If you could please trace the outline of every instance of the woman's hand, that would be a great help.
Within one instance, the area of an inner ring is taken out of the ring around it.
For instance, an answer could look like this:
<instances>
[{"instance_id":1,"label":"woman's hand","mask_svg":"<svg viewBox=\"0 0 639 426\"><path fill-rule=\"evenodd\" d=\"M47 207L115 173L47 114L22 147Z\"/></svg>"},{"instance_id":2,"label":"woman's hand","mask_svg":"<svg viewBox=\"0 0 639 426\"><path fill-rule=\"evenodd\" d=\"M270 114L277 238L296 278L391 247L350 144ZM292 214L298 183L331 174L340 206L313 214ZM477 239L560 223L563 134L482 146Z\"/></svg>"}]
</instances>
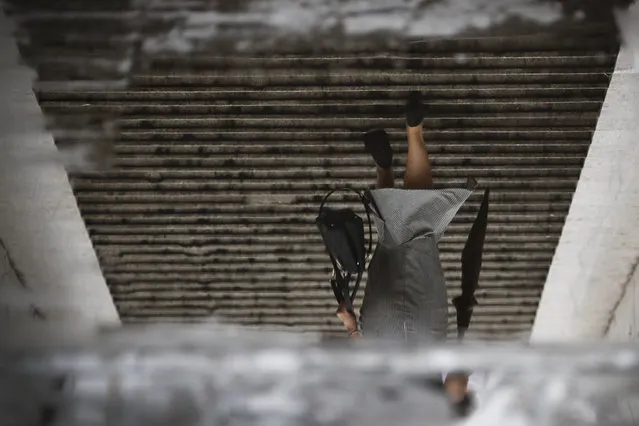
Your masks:
<instances>
[{"instance_id":1,"label":"woman's hand","mask_svg":"<svg viewBox=\"0 0 639 426\"><path fill-rule=\"evenodd\" d=\"M465 373L461 372L450 372L446 377L444 383L445 388L446 392L451 399L455 403L459 403L465 398L468 391L468 387L469 375Z\"/></svg>"},{"instance_id":2,"label":"woman's hand","mask_svg":"<svg viewBox=\"0 0 639 426\"><path fill-rule=\"evenodd\" d=\"M358 331L357 317L353 313L348 311L344 303L340 303L340 304L336 312L336 316L342 321L346 329L347 329L350 335Z\"/></svg>"}]
</instances>

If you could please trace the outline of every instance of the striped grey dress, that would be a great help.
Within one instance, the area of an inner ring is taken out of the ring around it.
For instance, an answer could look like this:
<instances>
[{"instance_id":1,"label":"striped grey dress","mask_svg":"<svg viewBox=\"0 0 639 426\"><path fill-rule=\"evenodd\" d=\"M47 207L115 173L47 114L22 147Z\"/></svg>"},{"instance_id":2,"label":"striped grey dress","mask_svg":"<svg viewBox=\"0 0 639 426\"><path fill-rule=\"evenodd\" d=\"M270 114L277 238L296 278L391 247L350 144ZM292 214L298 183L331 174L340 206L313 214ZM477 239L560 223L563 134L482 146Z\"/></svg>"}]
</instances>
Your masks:
<instances>
[{"instance_id":1,"label":"striped grey dress","mask_svg":"<svg viewBox=\"0 0 639 426\"><path fill-rule=\"evenodd\" d=\"M368 269L368 278L360 315L362 335L367 338L387 339L412 343L444 339L447 333L448 317L448 299L445 280L440 261L437 243L460 208L472 193L472 189L459 188L439 190L412 190L391 188L369 191L366 195L372 205L373 217L378 233L378 244Z\"/></svg>"}]
</instances>

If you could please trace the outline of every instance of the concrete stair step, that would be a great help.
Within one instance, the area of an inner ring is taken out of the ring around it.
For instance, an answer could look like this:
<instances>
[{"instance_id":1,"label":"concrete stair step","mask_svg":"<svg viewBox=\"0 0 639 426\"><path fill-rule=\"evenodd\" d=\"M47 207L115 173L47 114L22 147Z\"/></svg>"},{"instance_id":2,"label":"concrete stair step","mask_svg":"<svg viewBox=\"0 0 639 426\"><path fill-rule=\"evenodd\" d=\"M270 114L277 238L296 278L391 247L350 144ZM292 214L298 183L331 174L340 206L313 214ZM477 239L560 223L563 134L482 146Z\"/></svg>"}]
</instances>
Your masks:
<instances>
[{"instance_id":1,"label":"concrete stair step","mask_svg":"<svg viewBox=\"0 0 639 426\"><path fill-rule=\"evenodd\" d=\"M329 142L346 140L356 140L361 144L363 128L347 130L325 129L306 129L302 132L298 130L294 131L288 130L271 129L267 132L257 132L253 130L233 129L216 129L219 131L210 131L198 129L175 129L166 128L159 130L144 130L124 129L119 131L119 141L167 141L193 142L198 140L231 142L240 141L294 141L307 140ZM490 140L496 143L506 141L510 144L514 141L539 140L591 140L593 129L581 127L568 127L559 129L521 128L508 129L502 128L486 128L424 129L424 139L430 141L464 141ZM391 139L406 140L406 133L398 128L394 129L389 127L387 131Z\"/></svg>"},{"instance_id":2,"label":"concrete stair step","mask_svg":"<svg viewBox=\"0 0 639 426\"><path fill-rule=\"evenodd\" d=\"M115 90L41 90L36 93L41 102L67 101L88 102L112 102L116 103L133 102L173 102L178 101L187 102L238 101L242 102L251 101L256 102L282 100L306 101L321 100L369 100L392 99L402 103L410 90L420 90L429 102L443 99L455 101L467 98L487 100L510 98L520 99L533 98L552 98L562 100L576 98L598 99L606 93L607 87L605 83L590 84L552 83L540 85L524 82L516 85L491 84L455 86L447 85L427 85L423 84L371 86L325 87L283 88L265 90L242 88L233 89L174 87L155 87L151 90L133 89L125 91Z\"/></svg>"},{"instance_id":3,"label":"concrete stair step","mask_svg":"<svg viewBox=\"0 0 639 426\"><path fill-rule=\"evenodd\" d=\"M194 282L165 282L153 283L141 281L114 281L110 287L114 293L121 294L158 291L163 292L172 292L181 289L196 292L202 292L218 294L225 298L241 298L243 291L252 294L262 294L285 299L296 297L297 294L317 294L325 298L329 286L325 276L319 276L311 273L308 281L302 281L296 282L271 280L261 281L255 277L241 281L235 280L230 281L224 280L204 283ZM482 273L482 284L476 293L479 297L485 294L498 295L515 295L526 296L540 293L543 286L534 278L492 279L483 280ZM460 292L458 280L452 279L447 284L452 295ZM488 277L496 278L495 273L487 271ZM363 296L358 293L358 300Z\"/></svg>"},{"instance_id":4,"label":"concrete stair step","mask_svg":"<svg viewBox=\"0 0 639 426\"><path fill-rule=\"evenodd\" d=\"M362 155L363 143L355 141L344 141L340 143L326 143L301 141L293 145L289 143L268 142L264 143L230 144L210 142L192 143L162 142L152 142L142 141L137 143L133 142L117 142L113 148L118 157L152 155L164 156L185 155L215 156L270 155L302 156L309 155L327 157L331 155L339 155L343 157ZM551 141L532 143L521 143L515 142L499 145L492 144L488 141L478 141L471 144L467 143L455 143L438 144L428 143L428 151L430 155L442 154L457 155L483 155L506 156L513 154L577 155L582 158L587 153L588 145L587 141L576 143L564 143L567 141ZM407 152L407 141L398 142L393 138L391 145L395 154L403 157Z\"/></svg>"},{"instance_id":5,"label":"concrete stair step","mask_svg":"<svg viewBox=\"0 0 639 426\"><path fill-rule=\"evenodd\" d=\"M145 261L138 261L129 257L126 262L107 263L102 267L111 272L133 272L137 273L148 272L215 272L222 266L237 264L247 265L260 263L276 265L289 264L313 264L320 270L325 270L327 258L326 253L319 252L314 254L299 255L291 254L286 255L253 253L252 255L238 255L237 253L221 254L204 258L186 259L181 256L167 256ZM486 249L483 258L486 263L503 261L516 262L539 262L546 263L552 260L552 253L532 251L528 253L519 251L494 251ZM442 250L441 255L442 262L453 266L460 261L459 254L451 251ZM317 238L309 239L313 244L317 244ZM295 265L291 265L295 269Z\"/></svg>"},{"instance_id":6,"label":"concrete stair step","mask_svg":"<svg viewBox=\"0 0 639 426\"><path fill-rule=\"evenodd\" d=\"M190 294L188 299L181 297L179 293L149 293L138 295L130 294L125 297L115 297L116 301L127 307L134 309L149 306L164 306L169 307L189 305L202 306L210 306L214 309L247 308L253 304L257 310L272 310L279 309L284 313L289 311L293 303L296 309L307 309L313 312L335 309L335 302L329 289L323 295L314 297L307 295L296 300L271 298L253 298L248 294L243 298L227 298L217 297L213 301L210 293L203 292ZM497 306L503 306L510 303L514 304L524 309L531 306L536 306L535 296L523 297L514 296L510 302L503 298L489 298L485 299L486 304Z\"/></svg>"},{"instance_id":7,"label":"concrete stair step","mask_svg":"<svg viewBox=\"0 0 639 426\"><path fill-rule=\"evenodd\" d=\"M290 286L284 285L256 286L250 282L245 283L235 283L229 286L219 282L212 286L199 286L195 285L191 288L193 296L198 298L210 297L212 291L222 299L241 299L245 296L249 299L261 299L266 301L279 300L295 300L303 298L317 297L321 299L329 298L332 296L327 294L327 283L310 283L305 286ZM158 298L179 299L180 295L175 293L180 291L180 285L166 284L155 288L144 285L126 286L120 286L116 287L118 297L122 298L129 294L134 298L140 299L145 297L153 298L156 294ZM520 282L521 288L483 287L477 290L476 295L482 298L504 299L510 297L517 297L526 298L539 296L541 289L537 284L527 287L525 282ZM458 294L461 290L451 283L448 283L451 293ZM358 294L356 300L360 301L362 295Z\"/></svg>"},{"instance_id":8,"label":"concrete stair step","mask_svg":"<svg viewBox=\"0 0 639 426\"><path fill-rule=\"evenodd\" d=\"M247 73L220 73L174 74L160 75L154 74L136 75L131 78L131 87L181 87L205 87L209 88L218 87L241 88L246 89L252 87L273 89L299 87L318 86L399 85L407 84L416 85L444 84L448 85L461 84L538 84L565 83L580 84L601 84L609 81L609 76L601 72L576 71L568 72L505 72L491 71L483 73L465 71L440 73L427 73L406 71L386 72L358 71L341 72L337 71L311 72L300 73L294 72L262 72Z\"/></svg>"},{"instance_id":9,"label":"concrete stair step","mask_svg":"<svg viewBox=\"0 0 639 426\"><path fill-rule=\"evenodd\" d=\"M221 207L216 204L184 204L184 205L168 204L155 204L151 205L137 204L110 205L98 204L88 204L81 207L83 216L87 223L139 223L152 224L162 223L166 224L205 223L215 222L247 224L254 220L258 220L262 223L294 223L307 217L312 218L316 217L319 206L315 203L300 203L291 205L273 206L264 206L248 205L242 207L242 211L238 212L236 207L232 206ZM545 212L549 214L566 214L570 205L569 201L549 203L544 200L515 203L509 202L491 202L490 207L491 213L526 213ZM460 211L476 211L479 207L478 203L468 202ZM357 207L355 203L350 207Z\"/></svg>"},{"instance_id":10,"label":"concrete stair step","mask_svg":"<svg viewBox=\"0 0 639 426\"><path fill-rule=\"evenodd\" d=\"M555 74L564 74L568 73L585 74L606 73L610 68L605 64L599 65L591 63L588 67L575 68L550 66L528 66L522 61L507 67L467 67L462 64L454 67L429 66L431 67L408 66L401 62L395 62L394 66L386 66L374 64L367 66L352 66L346 60L343 64L331 63L329 58L324 67L309 67L301 66L293 68L288 67L274 68L256 66L249 68L211 68L204 70L181 68L177 64L167 70L149 69L139 69L133 74L132 87L141 88L160 86L173 87L175 82L185 82L187 87L196 86L199 81L213 81L222 85L254 85L266 78L276 88L280 86L289 86L293 83L321 85L328 80L339 84L347 76L351 76L349 82L361 82L365 85L379 81L374 77L375 73L390 83L406 81L406 75L411 75L410 81L416 79L420 82L433 83L441 80L441 74L448 74L453 82L458 81L467 82L469 72L480 78L480 82L486 79L490 81L501 76L507 84L519 74L527 76L543 75L551 79L556 78ZM285 81L284 76L294 77L292 82Z\"/></svg>"},{"instance_id":11,"label":"concrete stair step","mask_svg":"<svg viewBox=\"0 0 639 426\"><path fill-rule=\"evenodd\" d=\"M240 228L229 226L225 229L221 227L217 228L198 226L187 226L172 225L163 227L151 227L147 230L132 230L125 234L92 234L91 238L95 244L135 244L150 245L154 244L203 245L225 244L242 242L251 245L275 244L280 243L298 244L309 239L309 234L319 236L316 231L310 233L308 228L302 229L296 232L294 228L278 226L269 226L265 225L246 230ZM547 236L552 235L556 236L560 234L562 229L562 224L545 222L538 224L504 223L488 224L488 232L503 235L514 235L518 233L527 233L531 235ZM448 233L462 233L467 236L470 224L452 223L448 229ZM319 245L320 240L316 240Z\"/></svg>"},{"instance_id":12,"label":"concrete stair step","mask_svg":"<svg viewBox=\"0 0 639 426\"><path fill-rule=\"evenodd\" d=\"M339 102L325 101L296 102L274 101L261 103L203 104L185 103L181 104L135 103L113 103L87 104L81 101L75 102L42 102L41 107L49 114L69 115L86 114L110 114L139 116L152 115L166 116L215 115L286 115L341 114L356 115L367 114L404 115L404 102L391 100L377 101L362 101L354 98L353 100ZM524 112L534 113L541 112L572 112L583 111L598 112L601 106L599 102L587 99L573 100L527 100L493 102L485 101L428 101L428 116L433 117L463 113L501 113Z\"/></svg>"},{"instance_id":13,"label":"concrete stair step","mask_svg":"<svg viewBox=\"0 0 639 426\"><path fill-rule=\"evenodd\" d=\"M166 308L188 305L203 307L205 305L217 310L234 308L243 310L248 308L251 302L255 303L258 310L264 310L281 309L280 314L294 314L294 312L287 312L287 307L294 305L314 310L322 321L331 320L337 307L328 283L324 283L323 291L309 292L299 292L299 301L308 300L314 300L310 303L295 303L295 300L287 298L275 299L260 299L252 298L250 289L238 289L235 298L225 297L225 292L221 292L222 297L215 297L219 290L212 288L211 290L191 293L195 296L190 298L179 297L176 293L172 300L160 296L155 299L154 294L167 295L166 291L143 293L136 292L128 293L119 293L119 289L113 289L116 301L126 303L130 307L134 309L145 307L161 305ZM499 308L505 308L504 314L508 314L508 296L512 298L523 307L526 314L531 314L531 308L536 307L535 294L531 293L524 296L518 296L511 294L500 296L493 296L488 290L476 309L482 308L483 313L496 316ZM289 294L287 290L281 289L275 289L280 295ZM316 311L324 309L331 310L327 316ZM355 302L357 306L361 305L361 300L358 296ZM449 315L455 315L452 305L449 309ZM246 292L248 297L243 299L240 292ZM481 315L480 311L474 311L477 316ZM455 324L454 318L450 325ZM145 299L142 295L148 295ZM453 294L452 288L449 292Z\"/></svg>"},{"instance_id":14,"label":"concrete stair step","mask_svg":"<svg viewBox=\"0 0 639 426\"><path fill-rule=\"evenodd\" d=\"M162 226L162 235L166 236L175 234L184 235L194 234L207 235L262 235L266 234L295 235L319 235L313 221L309 221L305 224L292 224L254 223L250 225L244 225L236 223L216 224L166 224ZM91 236L113 236L126 235L130 236L155 235L158 231L158 225L145 225L128 224L124 225L88 225ZM513 227L524 227L529 225L522 218L518 220L516 215L496 215L492 215L489 227L493 230L502 229L502 231L509 230ZM555 217L545 214L529 215L530 221L535 221L540 230L556 229L556 224L563 225L562 217ZM452 224L454 230L456 224L471 224L474 220L474 215L462 216Z\"/></svg>"},{"instance_id":15,"label":"concrete stair step","mask_svg":"<svg viewBox=\"0 0 639 426\"><path fill-rule=\"evenodd\" d=\"M191 71L264 69L295 69L374 68L432 69L436 68L449 69L486 69L515 68L584 68L604 66L612 66L616 60L616 55L604 52L592 55L565 54L558 52L551 54L541 52L537 54L492 55L469 53L461 53L449 55L415 55L384 53L369 55L360 55L348 54L332 56L308 56L296 55L255 57L247 56L217 56L201 54L184 56L167 55L153 58L147 67L155 71L169 70L174 71Z\"/></svg>"},{"instance_id":16,"label":"concrete stair step","mask_svg":"<svg viewBox=\"0 0 639 426\"><path fill-rule=\"evenodd\" d=\"M237 183L230 181L225 182L200 180L194 181L131 182L114 180L110 181L97 181L78 180L73 182L73 187L76 194L86 192L105 191L109 192L114 191L154 191L174 193L220 191L237 191ZM258 192L268 190L272 192L303 193L322 191L328 192L331 188L339 189L347 187L361 188L364 179L320 179L310 182L290 182L286 181L274 182L249 182L243 185L242 193ZM578 180L572 178L526 179L513 179L481 179L481 187L487 187L494 191L524 189L540 191L541 190L574 190ZM439 179L434 187L435 189L465 186L465 179ZM402 184L402 177L398 175L398 185Z\"/></svg>"},{"instance_id":17,"label":"concrete stair step","mask_svg":"<svg viewBox=\"0 0 639 426\"><path fill-rule=\"evenodd\" d=\"M145 239L145 244L136 249L130 244L135 239L126 239L119 242L110 241L96 250L114 254L120 257L133 253L145 254L169 253L180 253L192 256L201 256L230 253L253 253L266 245L272 246L272 251L281 251L286 254L290 251L289 247L296 247L309 246L300 239L274 237L269 239L261 236L250 238L239 238L235 241L231 238L223 236L212 241L209 237L199 238L190 237L183 238ZM553 244L557 242L559 236L545 233L533 233L529 235L499 234L491 234L486 236L487 243L519 244L523 245L536 243ZM470 226L466 225L458 227L461 233L457 234L450 232L445 233L439 244L465 244ZM311 253L324 250L319 242L316 246L311 246ZM247 243L245 251L238 251L237 246ZM214 246L220 241L224 242L224 247ZM185 241L193 246L183 245Z\"/></svg>"},{"instance_id":18,"label":"concrete stair step","mask_svg":"<svg viewBox=\"0 0 639 426\"><path fill-rule=\"evenodd\" d=\"M391 118L381 115L374 115L354 117L352 115L347 117L326 117L318 118L314 116L297 117L263 116L220 118L208 116L196 117L167 116L161 117L150 116L132 117L122 118L118 123L121 129L216 129L220 128L229 129L266 129L272 126L282 129L325 129L329 130L344 129L356 129L361 130L378 127L390 127L401 128L406 124L403 117ZM596 125L598 114L593 112L577 112L571 113L536 114L522 113L499 114L478 116L438 117L425 116L424 127L428 129L456 129L461 127L492 128L542 127L543 128L554 127L571 129L576 127L591 128Z\"/></svg>"},{"instance_id":19,"label":"concrete stair step","mask_svg":"<svg viewBox=\"0 0 639 426\"><path fill-rule=\"evenodd\" d=\"M152 181L159 182L170 179L184 179L188 178L198 181L208 179L231 180L241 181L256 179L293 179L298 178L310 180L323 179L335 179L333 187L339 187L341 181L352 179L358 180L365 186L372 183L371 179L375 176L374 170L369 166L361 169L349 168L330 169L317 167L305 169L301 167L281 170L268 169L238 170L215 170L203 167L192 167L187 171L168 168L136 168L126 169L110 172L110 175L121 179L140 177ZM462 179L471 176L478 178L502 178L506 176L510 178L537 178L542 172L544 177L578 178L580 171L579 167L525 167L478 167L464 166L462 173L458 169L447 167L439 167L433 174L434 180L445 179ZM190 201L203 202L210 200L225 202L223 196L215 198L210 198L214 194L210 194L201 200L191 199ZM86 173L77 173L77 177L87 177ZM141 193L143 203L147 194ZM397 171L397 177L401 177L401 172ZM175 202L181 201L177 198Z\"/></svg>"},{"instance_id":20,"label":"concrete stair step","mask_svg":"<svg viewBox=\"0 0 639 426\"><path fill-rule=\"evenodd\" d=\"M175 155L169 156L159 155L120 156L116 158L113 163L114 167L130 168L135 167L200 167L218 170L225 169L259 170L261 169L278 171L283 168L273 167L273 164L287 164L287 171L298 167L321 168L331 169L348 167L354 171L364 169L364 176L368 175L374 163L368 154L323 158L315 156L274 156L270 155L256 156L197 156ZM533 166L550 167L560 165L568 167L581 166L583 162L583 157L572 155L531 155L469 156L453 156L445 154L432 155L431 161L432 167L489 167L493 166L506 167Z\"/></svg>"},{"instance_id":21,"label":"concrete stair step","mask_svg":"<svg viewBox=\"0 0 639 426\"><path fill-rule=\"evenodd\" d=\"M376 54L382 49L394 48L408 54L446 54L452 52L477 52L508 55L514 52L526 52L533 53L541 51L587 52L598 51L615 53L618 46L617 38L611 35L611 25L607 25L586 27L586 25L574 26L559 33L545 29L540 32L526 34L489 37L467 37L449 38L439 37L423 38L391 37L374 39L366 36L346 35L342 37L326 37L320 40L316 37L300 38L276 45L270 44L260 45L257 33L252 40L256 41L249 52L254 55L281 54L316 55L333 55L347 52L359 54ZM234 52L231 48L228 53ZM202 46L203 51L207 48Z\"/></svg>"},{"instance_id":22,"label":"concrete stair step","mask_svg":"<svg viewBox=\"0 0 639 426\"><path fill-rule=\"evenodd\" d=\"M146 304L122 302L120 310L128 315L149 316L153 315L172 316L199 316L214 315L233 319L241 324L250 323L254 320L259 319L260 323L275 324L282 323L299 324L310 323L315 324L323 322L329 323L338 322L333 319L335 306L323 308L297 308L293 307L279 308L258 308L233 306L217 308L211 302L187 301L177 301L164 303L154 300L152 304ZM514 322L532 322L533 317L537 306L496 306L482 307L478 306L475 311L476 316L495 316L495 321ZM454 312L449 312L449 317L454 318ZM517 316L517 319L510 319L509 316Z\"/></svg>"},{"instance_id":23,"label":"concrete stair step","mask_svg":"<svg viewBox=\"0 0 639 426\"><path fill-rule=\"evenodd\" d=\"M220 308L232 306L245 307L253 303L262 308L285 308L293 302L299 307L318 308L331 308L336 304L328 283L311 291L295 290L280 288L274 291L258 292L247 289L239 290L245 293L238 292L216 291L215 295L219 297L212 301L213 292L205 289L191 292L187 298L179 293L179 287L173 290L145 291L136 290L128 292L117 292L117 299L135 302L142 304L151 300L155 300L167 303L178 301L201 302L214 302ZM539 296L539 292L512 292L500 290L484 290L482 294L484 303L479 305L509 305L508 298L513 298L514 302L523 306L537 305L535 298ZM361 303L362 298L359 292L355 302ZM460 292L454 292L451 285L451 294L457 294Z\"/></svg>"},{"instance_id":24,"label":"concrete stair step","mask_svg":"<svg viewBox=\"0 0 639 426\"><path fill-rule=\"evenodd\" d=\"M326 252L324 247L318 244L308 245L303 252L304 245L288 245L284 244L274 245L267 244L247 247L238 244L234 245L231 244L223 249L199 252L190 252L175 246L167 246L166 248L146 247L138 252L132 251L128 246L98 248L97 253L105 259L105 264L112 265L161 262L166 264L184 262L188 264L205 264L216 261L218 254L269 260L287 259L291 261L302 259L315 259L326 260ZM487 252L498 252L519 253L552 251L554 241L514 241L496 242L488 236L483 249ZM438 245L440 252L454 253L459 252L463 249L464 243L455 241L445 238L439 241Z\"/></svg>"},{"instance_id":25,"label":"concrete stair step","mask_svg":"<svg viewBox=\"0 0 639 426\"><path fill-rule=\"evenodd\" d=\"M186 194L135 192L131 191L123 193L94 193L84 192L75 195L81 204L114 204L129 203L138 204L173 203L177 205L184 203L206 203L237 204L232 207L243 211L246 205L277 205L315 202L320 202L325 193L297 195L293 194L274 194L270 198L255 194ZM559 191L549 191L528 192L516 191L502 191L491 194L491 200L495 202L533 201L558 202L571 200L573 191L569 190ZM470 197L475 201L480 198L480 193ZM337 195L333 203L339 203ZM220 206L220 211L224 211L224 206Z\"/></svg>"},{"instance_id":26,"label":"concrete stair step","mask_svg":"<svg viewBox=\"0 0 639 426\"><path fill-rule=\"evenodd\" d=\"M306 272L297 270L283 272L279 271L222 271L197 277L185 276L177 281L173 276L165 278L163 273L150 278L146 275L124 274L106 274L110 287L127 287L141 285L149 286L154 283L159 286L181 284L187 290L194 288L209 288L219 284L222 289L234 283L254 283L257 289L261 285L285 284L294 285L301 283L311 283L327 285L328 274L329 268L324 271L319 272L311 271ZM499 269L482 271L481 276L485 282L492 282L501 286L516 288L524 285L529 287L534 281L538 287L542 289L547 272L547 268L532 268L524 274L519 268ZM460 268L444 270L446 280L459 283L461 278Z\"/></svg>"}]
</instances>

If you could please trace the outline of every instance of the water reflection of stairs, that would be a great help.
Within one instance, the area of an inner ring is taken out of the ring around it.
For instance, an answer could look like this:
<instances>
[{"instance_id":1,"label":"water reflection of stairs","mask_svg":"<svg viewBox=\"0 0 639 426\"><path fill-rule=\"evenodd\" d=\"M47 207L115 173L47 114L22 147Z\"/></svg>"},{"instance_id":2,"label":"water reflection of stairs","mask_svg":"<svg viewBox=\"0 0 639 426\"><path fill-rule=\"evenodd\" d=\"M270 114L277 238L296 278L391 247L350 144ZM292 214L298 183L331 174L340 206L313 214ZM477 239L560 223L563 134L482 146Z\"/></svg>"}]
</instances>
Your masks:
<instances>
[{"instance_id":1,"label":"water reflection of stairs","mask_svg":"<svg viewBox=\"0 0 639 426\"><path fill-rule=\"evenodd\" d=\"M364 188L373 182L374 170L360 143L360 132L372 127L387 127L402 165L406 152L401 115L403 99L410 88L422 90L430 106L425 126L437 187L461 184L471 175L493 190L491 211L478 307L472 328L477 337L504 337L529 330L547 272L591 138L616 58L617 44L609 26L569 34L427 41L403 50L358 51L217 57L207 53L149 57L144 69L132 73L128 89L67 88L59 84L43 85L38 97L44 110L54 118L118 116L119 131L112 172L79 173L72 178L77 198L122 318L126 321L145 321L159 318L194 320L214 314L245 324L287 326L330 333L341 330L333 317L334 304L326 283L329 266L313 222L320 197L331 187L349 185ZM39 28L24 26L31 39L22 51L45 80L120 80L127 72L120 62L107 77L78 64L88 56L78 47L92 42L75 38L49 51L54 44L41 22ZM452 292L458 286L460 250L479 200L476 196L460 213L441 243L442 259ZM137 41L122 37L131 49ZM76 62L60 60L66 55L74 56Z\"/></svg>"}]
</instances>

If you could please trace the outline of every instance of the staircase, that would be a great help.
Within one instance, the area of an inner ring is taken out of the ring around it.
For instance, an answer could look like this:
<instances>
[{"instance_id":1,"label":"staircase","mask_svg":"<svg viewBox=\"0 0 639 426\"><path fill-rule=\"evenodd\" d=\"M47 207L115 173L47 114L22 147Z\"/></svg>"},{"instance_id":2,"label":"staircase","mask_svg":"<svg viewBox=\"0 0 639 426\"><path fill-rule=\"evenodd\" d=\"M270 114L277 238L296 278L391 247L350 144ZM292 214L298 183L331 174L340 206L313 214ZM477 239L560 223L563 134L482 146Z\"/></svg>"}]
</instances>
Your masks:
<instances>
[{"instance_id":1,"label":"staircase","mask_svg":"<svg viewBox=\"0 0 639 426\"><path fill-rule=\"evenodd\" d=\"M421 90L429 106L424 128L437 188L464 184L469 175L491 190L491 208L477 308L468 336L483 339L511 338L530 329L545 280L614 67L618 46L612 24L601 24L560 32L533 35L425 40L393 48L297 49L225 56L199 51L184 55L149 55L135 67L126 76L127 86L103 88L41 84L71 75L42 60L51 56L32 39L24 57L37 63L41 78L38 97L46 114L72 123L74 117L117 117L118 133L114 146L113 168L107 171L82 171L71 175L75 193L120 315L125 322L198 321L214 316L240 324L339 334L342 328L334 317L335 303L328 285L330 265L313 222L321 199L329 189L341 187L371 188L375 176L372 160L364 152L360 134L373 127L386 127L394 144L397 180L400 184L406 149L402 112L408 90ZM480 201L479 193L464 206L439 245L451 298L459 292L461 250ZM352 196L339 194L334 202L358 207ZM106 80L84 69L87 75L65 80ZM450 330L454 332L454 309L450 308Z\"/></svg>"}]
</instances>

